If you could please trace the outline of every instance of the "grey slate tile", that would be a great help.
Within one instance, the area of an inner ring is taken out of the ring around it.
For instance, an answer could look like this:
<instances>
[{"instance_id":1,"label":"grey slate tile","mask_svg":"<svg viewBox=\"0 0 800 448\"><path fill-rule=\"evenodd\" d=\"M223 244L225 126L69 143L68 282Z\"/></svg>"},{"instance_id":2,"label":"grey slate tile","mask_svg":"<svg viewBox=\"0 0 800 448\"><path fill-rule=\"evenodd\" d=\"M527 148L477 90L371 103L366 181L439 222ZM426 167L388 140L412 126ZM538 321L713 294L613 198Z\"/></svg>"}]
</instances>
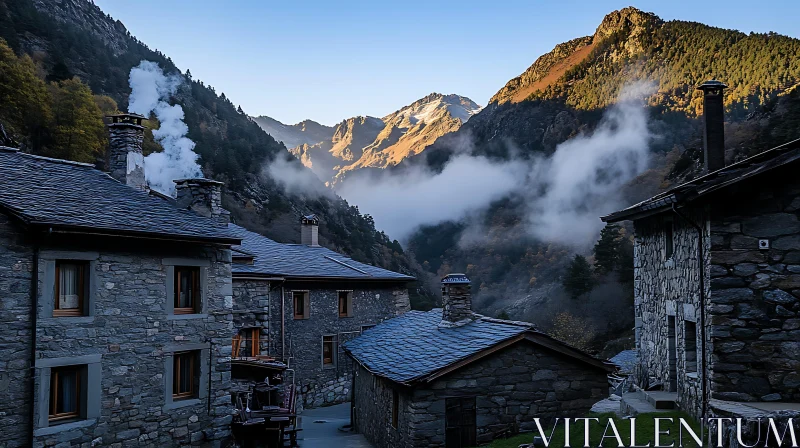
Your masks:
<instances>
[{"instance_id":1,"label":"grey slate tile","mask_svg":"<svg viewBox=\"0 0 800 448\"><path fill-rule=\"evenodd\" d=\"M0 207L16 215L28 223L67 228L145 234L236 243L239 239L212 220L186 210L180 210L172 203L128 187L90 165L29 155L18 151L0 148Z\"/></svg>"}]
</instances>

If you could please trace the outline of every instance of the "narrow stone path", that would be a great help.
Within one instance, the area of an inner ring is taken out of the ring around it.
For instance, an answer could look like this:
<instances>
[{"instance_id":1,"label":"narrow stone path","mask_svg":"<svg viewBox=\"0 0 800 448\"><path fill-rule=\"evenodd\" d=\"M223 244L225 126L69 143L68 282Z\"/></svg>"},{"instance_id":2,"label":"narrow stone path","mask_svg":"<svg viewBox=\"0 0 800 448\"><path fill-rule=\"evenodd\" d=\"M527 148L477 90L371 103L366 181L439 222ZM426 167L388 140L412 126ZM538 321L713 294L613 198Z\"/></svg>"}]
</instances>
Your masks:
<instances>
[{"instance_id":1,"label":"narrow stone path","mask_svg":"<svg viewBox=\"0 0 800 448\"><path fill-rule=\"evenodd\" d=\"M338 405L307 410L299 415L299 425L304 430L299 433L299 446L305 448L374 448L362 435L349 432L339 431L341 427L350 423L350 402Z\"/></svg>"}]
</instances>

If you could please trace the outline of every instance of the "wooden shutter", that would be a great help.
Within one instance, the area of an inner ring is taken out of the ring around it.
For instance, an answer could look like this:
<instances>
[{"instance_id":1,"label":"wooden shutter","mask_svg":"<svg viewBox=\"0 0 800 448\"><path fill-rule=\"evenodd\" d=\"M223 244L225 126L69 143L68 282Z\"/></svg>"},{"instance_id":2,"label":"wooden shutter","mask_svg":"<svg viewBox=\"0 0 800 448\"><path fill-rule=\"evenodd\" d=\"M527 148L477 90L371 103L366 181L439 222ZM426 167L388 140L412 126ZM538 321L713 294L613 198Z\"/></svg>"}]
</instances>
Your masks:
<instances>
[{"instance_id":1,"label":"wooden shutter","mask_svg":"<svg viewBox=\"0 0 800 448\"><path fill-rule=\"evenodd\" d=\"M302 299L304 303L303 312L303 319L308 319L310 316L310 292L304 292L302 295Z\"/></svg>"}]
</instances>

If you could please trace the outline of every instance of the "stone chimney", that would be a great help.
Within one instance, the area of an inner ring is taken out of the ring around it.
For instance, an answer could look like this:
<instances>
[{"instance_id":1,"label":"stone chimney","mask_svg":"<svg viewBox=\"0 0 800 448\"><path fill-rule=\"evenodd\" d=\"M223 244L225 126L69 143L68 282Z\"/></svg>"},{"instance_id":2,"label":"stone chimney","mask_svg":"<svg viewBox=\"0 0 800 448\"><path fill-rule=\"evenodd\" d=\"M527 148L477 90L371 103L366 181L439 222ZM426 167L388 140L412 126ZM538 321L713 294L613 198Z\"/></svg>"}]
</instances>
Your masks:
<instances>
[{"instance_id":1,"label":"stone chimney","mask_svg":"<svg viewBox=\"0 0 800 448\"><path fill-rule=\"evenodd\" d=\"M200 215L214 219L221 225L227 225L230 221L230 215L228 211L223 208L221 203L223 183L209 179L199 178L185 179L175 180L176 186L176 200L179 208L191 210Z\"/></svg>"},{"instance_id":2,"label":"stone chimney","mask_svg":"<svg viewBox=\"0 0 800 448\"><path fill-rule=\"evenodd\" d=\"M300 221L301 225L301 244L309 246L319 246L318 232L319 226L319 219L315 214L311 214L302 217Z\"/></svg>"},{"instance_id":3,"label":"stone chimney","mask_svg":"<svg viewBox=\"0 0 800 448\"><path fill-rule=\"evenodd\" d=\"M469 322L475 318L471 308L471 283L468 277L464 274L457 274L449 274L442 279L443 309L442 321L440 325L449 327L456 326Z\"/></svg>"},{"instance_id":4,"label":"stone chimney","mask_svg":"<svg viewBox=\"0 0 800 448\"><path fill-rule=\"evenodd\" d=\"M725 84L716 80L708 80L696 88L703 91L704 99L703 116L704 114L704 149L705 173L709 173L724 168L725 164L724 129L724 105L723 101Z\"/></svg>"},{"instance_id":5,"label":"stone chimney","mask_svg":"<svg viewBox=\"0 0 800 448\"><path fill-rule=\"evenodd\" d=\"M144 128L141 121L146 117L135 114L108 115L109 144L107 158L107 168L111 176L122 183L142 191L148 191L144 168L144 159L142 151L144 135Z\"/></svg>"}]
</instances>

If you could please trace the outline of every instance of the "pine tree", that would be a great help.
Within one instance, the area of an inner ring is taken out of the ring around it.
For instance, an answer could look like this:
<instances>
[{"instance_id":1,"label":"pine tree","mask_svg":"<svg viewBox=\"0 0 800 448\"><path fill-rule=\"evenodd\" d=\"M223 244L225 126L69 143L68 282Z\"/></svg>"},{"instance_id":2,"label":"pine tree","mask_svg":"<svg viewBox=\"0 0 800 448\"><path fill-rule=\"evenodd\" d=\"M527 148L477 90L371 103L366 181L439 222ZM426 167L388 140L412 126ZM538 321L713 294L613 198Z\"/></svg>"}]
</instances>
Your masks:
<instances>
[{"instance_id":1,"label":"pine tree","mask_svg":"<svg viewBox=\"0 0 800 448\"><path fill-rule=\"evenodd\" d=\"M592 272L591 266L584 256L576 254L565 275L562 283L567 293L573 298L577 298L589 292L593 289L595 282Z\"/></svg>"},{"instance_id":2,"label":"pine tree","mask_svg":"<svg viewBox=\"0 0 800 448\"><path fill-rule=\"evenodd\" d=\"M606 275L616 270L619 266L621 253L620 252L622 239L620 232L620 227L616 224L608 224L601 230L600 237L594 247L595 269L598 274L602 275Z\"/></svg>"}]
</instances>

